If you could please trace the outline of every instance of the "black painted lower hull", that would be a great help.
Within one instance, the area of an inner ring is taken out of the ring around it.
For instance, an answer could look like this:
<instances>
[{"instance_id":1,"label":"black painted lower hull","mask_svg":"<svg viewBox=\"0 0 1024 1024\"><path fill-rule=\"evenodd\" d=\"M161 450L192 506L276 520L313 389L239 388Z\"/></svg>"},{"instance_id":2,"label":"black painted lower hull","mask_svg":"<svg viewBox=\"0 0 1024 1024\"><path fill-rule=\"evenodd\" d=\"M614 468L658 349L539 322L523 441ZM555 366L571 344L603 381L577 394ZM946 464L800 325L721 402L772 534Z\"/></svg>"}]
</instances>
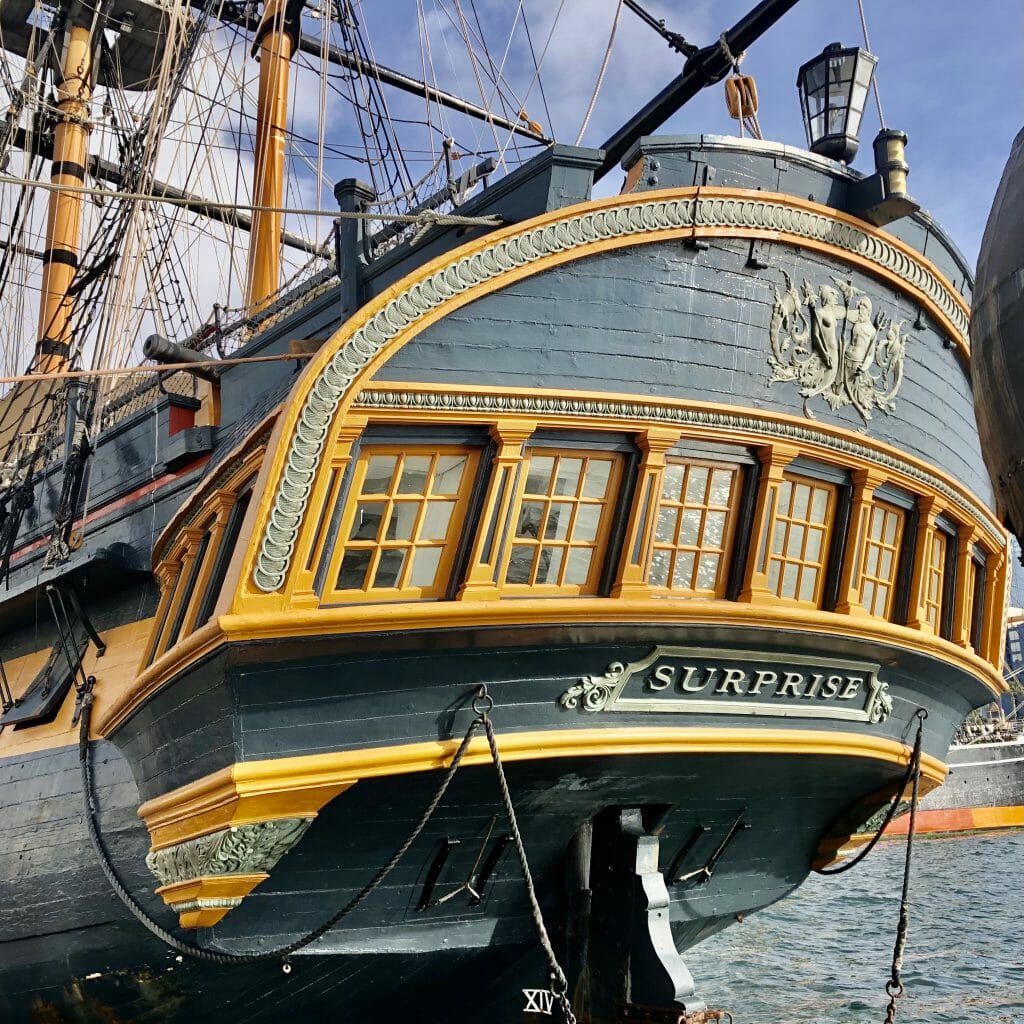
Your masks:
<instances>
[{"instance_id":1,"label":"black painted lower hull","mask_svg":"<svg viewBox=\"0 0 1024 1024\"><path fill-rule=\"evenodd\" d=\"M274 962L247 967L208 966L177 957L130 917L105 883L85 834L76 793L65 793L60 803L76 810L63 819L37 822L56 839L50 873L17 880L4 907L3 935L21 934L0 944L0 1019L14 1021L115 1020L142 1022L323 1020L341 1010L353 1020L519 1021L523 1006L522 989L546 985L546 970L528 912L521 875L511 849L501 858L478 908L464 892L435 909L417 911L427 871L440 843L450 837L460 839L433 892L436 899L460 888L486 840L507 830L490 766L463 768L435 817L391 878L358 912L295 960L288 976ZM659 803L667 809L661 824L662 869L667 870L699 820L709 831L676 872L704 865L730 826L744 810L749 827L729 847L709 882L672 886L671 931L683 950L737 918L783 897L806 877L824 822L878 780L873 766L858 759L825 765L805 758L711 756L696 759L619 757L560 763L557 773L536 764L509 764L507 770L539 892L553 937L570 971L574 913L574 893L566 881L566 853L580 820L618 800ZM223 949L251 949L256 932L263 948L284 944L327 917L365 882L402 837L437 785L439 772L405 779L366 781L333 802L264 884L202 941ZM136 805L113 806L117 795L133 788L115 751L99 749L103 782L99 792L104 834L117 869L153 916L169 927L174 917L152 894L153 880L137 869L148 843L143 824L130 822ZM826 767L834 782L807 792L806 778L821 777ZM58 754L74 778L76 751ZM38 935L44 913L52 930Z\"/></svg>"},{"instance_id":2,"label":"black painted lower hull","mask_svg":"<svg viewBox=\"0 0 1024 1024\"><path fill-rule=\"evenodd\" d=\"M828 657L862 657L884 666L895 710L882 722L651 710L594 713L559 700L583 674L601 675L612 662L641 658L653 643L695 643L695 635L639 627L577 628L572 643L548 644L538 630L466 638L450 635L429 651L415 638L386 638L340 650L271 643L214 658L156 696L107 743L94 744L100 825L114 865L150 915L170 928L174 921L144 863L150 837L136 813L140 803L232 763L365 749L382 742L413 744L461 736L473 715L468 702L482 678L498 702L492 717L499 737L538 736L536 753L505 765L544 915L580 1008L614 998L601 990L618 941L638 915L636 897L652 879L667 887L671 938L679 952L789 893L805 879L825 837L871 794L892 793L906 770L898 763L856 748L862 737L900 747L912 744L916 706L930 709L925 750L941 757L953 727L978 694L906 652L870 650L830 637ZM543 988L548 982L519 866L505 838L509 830L491 763L462 767L430 822L388 879L352 916L296 957L290 975L274 962L220 968L177 959L130 917L106 884L84 828L76 748L0 763L5 832L0 854L0 881L9 897L0 902L0 1020L206 1022L348 1019L519 1022L524 1008L523 988ZM258 886L214 928L182 935L208 948L250 953L282 946L316 927L362 887L410 831L441 781L437 769L363 779L324 806L307 831ZM673 749L639 741L629 752L600 742L627 727L653 735L670 728L767 738L743 749ZM639 808L653 861L644 880L623 858L621 840L584 843L580 836L609 835L618 808ZM701 631L700 641L777 654L814 645L808 638L765 633L738 638L715 626ZM598 742L583 754L546 752L543 737L569 735L588 729ZM815 730L818 747L795 742L802 730Z\"/></svg>"}]
</instances>

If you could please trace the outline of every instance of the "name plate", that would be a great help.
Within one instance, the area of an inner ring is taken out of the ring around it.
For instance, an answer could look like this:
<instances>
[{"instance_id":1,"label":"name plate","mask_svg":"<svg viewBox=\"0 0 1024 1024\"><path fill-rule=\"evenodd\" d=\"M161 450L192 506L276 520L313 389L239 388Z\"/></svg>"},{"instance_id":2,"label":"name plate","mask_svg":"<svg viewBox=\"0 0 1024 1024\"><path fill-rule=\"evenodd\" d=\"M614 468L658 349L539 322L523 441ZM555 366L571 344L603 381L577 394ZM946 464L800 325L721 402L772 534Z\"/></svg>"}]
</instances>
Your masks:
<instances>
[{"instance_id":1,"label":"name plate","mask_svg":"<svg viewBox=\"0 0 1024 1024\"><path fill-rule=\"evenodd\" d=\"M820 718L881 723L892 714L892 700L886 683L878 678L879 665L874 664L753 651L656 646L644 659L629 663L613 662L603 676L589 675L563 693L558 701L563 707L588 711L672 712Z\"/></svg>"}]
</instances>

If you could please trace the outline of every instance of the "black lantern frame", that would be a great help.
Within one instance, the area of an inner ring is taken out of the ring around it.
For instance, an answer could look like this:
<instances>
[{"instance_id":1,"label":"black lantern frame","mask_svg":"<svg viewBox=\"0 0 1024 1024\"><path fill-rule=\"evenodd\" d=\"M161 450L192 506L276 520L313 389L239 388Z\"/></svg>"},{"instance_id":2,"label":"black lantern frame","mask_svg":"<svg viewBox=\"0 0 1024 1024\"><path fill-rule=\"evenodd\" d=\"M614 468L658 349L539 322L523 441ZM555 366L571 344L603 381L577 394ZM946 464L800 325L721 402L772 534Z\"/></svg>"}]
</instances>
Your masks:
<instances>
[{"instance_id":1,"label":"black lantern frame","mask_svg":"<svg viewBox=\"0 0 1024 1024\"><path fill-rule=\"evenodd\" d=\"M809 150L820 155L849 163L855 156L859 147L858 133L877 58L868 51L858 47L844 47L839 43L831 43L819 55L801 66L797 81Z\"/></svg>"}]
</instances>

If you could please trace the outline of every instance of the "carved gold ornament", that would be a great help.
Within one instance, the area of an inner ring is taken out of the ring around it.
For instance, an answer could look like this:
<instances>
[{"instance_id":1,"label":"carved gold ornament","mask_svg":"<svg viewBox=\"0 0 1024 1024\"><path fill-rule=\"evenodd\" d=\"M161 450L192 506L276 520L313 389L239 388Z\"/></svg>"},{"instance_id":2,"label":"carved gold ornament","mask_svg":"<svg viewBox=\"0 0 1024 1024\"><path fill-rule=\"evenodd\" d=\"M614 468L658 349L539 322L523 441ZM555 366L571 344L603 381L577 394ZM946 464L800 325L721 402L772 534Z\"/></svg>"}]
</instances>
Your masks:
<instances>
[{"instance_id":1,"label":"carved gold ornament","mask_svg":"<svg viewBox=\"0 0 1024 1024\"><path fill-rule=\"evenodd\" d=\"M902 383L906 341L902 321L896 322L880 312L873 313L872 300L850 282L832 278L833 283L814 287L805 279L802 293L783 271L787 289L781 296L777 291L769 330L772 350L768 360L773 374L768 382L793 381L798 384L805 415L815 418L809 407L810 400L819 396L835 411L852 404L867 425L875 408L891 414L895 408L895 397Z\"/></svg>"}]
</instances>

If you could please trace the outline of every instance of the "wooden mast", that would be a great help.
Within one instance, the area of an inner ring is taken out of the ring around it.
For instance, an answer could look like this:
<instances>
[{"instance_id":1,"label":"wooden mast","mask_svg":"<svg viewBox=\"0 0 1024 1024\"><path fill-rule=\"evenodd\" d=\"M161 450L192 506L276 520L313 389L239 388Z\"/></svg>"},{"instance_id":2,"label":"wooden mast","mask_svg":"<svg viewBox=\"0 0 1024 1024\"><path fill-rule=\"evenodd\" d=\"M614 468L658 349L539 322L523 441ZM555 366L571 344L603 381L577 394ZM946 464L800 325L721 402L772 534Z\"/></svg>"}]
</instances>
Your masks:
<instances>
[{"instance_id":1,"label":"wooden mast","mask_svg":"<svg viewBox=\"0 0 1024 1024\"><path fill-rule=\"evenodd\" d=\"M72 296L69 289L78 267L78 254L83 201L83 194L56 190L50 193L42 281L35 367L39 372L53 372L67 369L70 360ZM93 43L91 29L86 26L71 24L65 35L61 77L57 90L59 116L55 129L50 180L55 184L81 187L84 183L90 122L88 108L93 86Z\"/></svg>"},{"instance_id":2,"label":"wooden mast","mask_svg":"<svg viewBox=\"0 0 1024 1024\"><path fill-rule=\"evenodd\" d=\"M278 290L280 274L280 244L284 216L278 211L283 201L290 60L295 48L295 39L301 5L294 0L267 0L261 25L254 46L259 54L260 66L253 193L255 207L271 207L275 210L256 210L253 215L247 277L246 306L257 307Z\"/></svg>"}]
</instances>

